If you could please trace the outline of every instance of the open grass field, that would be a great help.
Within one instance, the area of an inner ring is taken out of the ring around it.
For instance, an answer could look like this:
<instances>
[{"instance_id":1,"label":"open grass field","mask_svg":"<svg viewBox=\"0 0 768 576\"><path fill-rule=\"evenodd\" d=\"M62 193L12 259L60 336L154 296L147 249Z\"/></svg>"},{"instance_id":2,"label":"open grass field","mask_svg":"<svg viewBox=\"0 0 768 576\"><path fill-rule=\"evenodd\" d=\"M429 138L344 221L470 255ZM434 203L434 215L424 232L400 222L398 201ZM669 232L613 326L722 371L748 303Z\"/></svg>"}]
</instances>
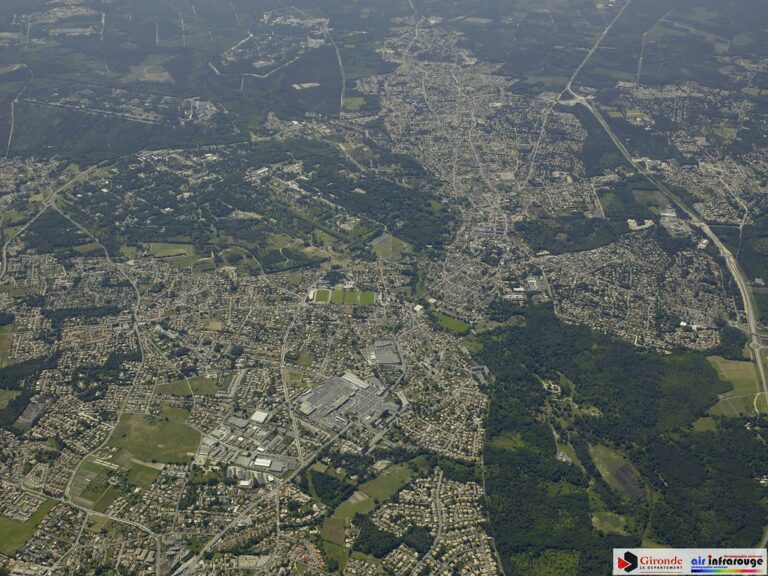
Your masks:
<instances>
[{"instance_id":1,"label":"open grass field","mask_svg":"<svg viewBox=\"0 0 768 576\"><path fill-rule=\"evenodd\" d=\"M340 504L333 513L332 518L339 518L343 519L350 518L359 513L365 514L373 510L377 504L387 501L410 481L414 474L412 467L406 464L391 465L381 472L374 478L360 485L357 490L345 501ZM417 459L412 462L417 463L417 468L424 473L420 466L421 462Z\"/></svg>"},{"instance_id":2,"label":"open grass field","mask_svg":"<svg viewBox=\"0 0 768 576\"><path fill-rule=\"evenodd\" d=\"M175 266L182 269L188 269L192 267L199 272L207 270L211 270L215 267L210 259L205 259L199 260L196 255L194 248L191 244L161 243L150 243L150 251L153 256L164 259Z\"/></svg>"},{"instance_id":3,"label":"open grass field","mask_svg":"<svg viewBox=\"0 0 768 576\"><path fill-rule=\"evenodd\" d=\"M364 291L360 293L359 300L359 304L367 306L374 305L375 301L375 292L371 291Z\"/></svg>"},{"instance_id":4,"label":"open grass field","mask_svg":"<svg viewBox=\"0 0 768 576\"><path fill-rule=\"evenodd\" d=\"M288 246L291 245L294 240L292 236L282 233L277 234L271 234L269 239L269 243L270 247L276 250L279 250Z\"/></svg>"},{"instance_id":5,"label":"open grass field","mask_svg":"<svg viewBox=\"0 0 768 576\"><path fill-rule=\"evenodd\" d=\"M638 204L648 207L664 207L668 202L665 196L657 190L633 189L632 192L633 197Z\"/></svg>"},{"instance_id":6,"label":"open grass field","mask_svg":"<svg viewBox=\"0 0 768 576\"><path fill-rule=\"evenodd\" d=\"M190 412L185 408L173 405L168 402L162 402L160 405L160 410L161 416L177 422L186 422Z\"/></svg>"},{"instance_id":7,"label":"open grass field","mask_svg":"<svg viewBox=\"0 0 768 576\"><path fill-rule=\"evenodd\" d=\"M607 446L601 445L596 445L589 448L590 455L594 463L604 480L616 491L628 499L635 499L643 496L644 490L639 473L623 454Z\"/></svg>"},{"instance_id":8,"label":"open grass field","mask_svg":"<svg viewBox=\"0 0 768 576\"><path fill-rule=\"evenodd\" d=\"M717 356L707 358L716 370L719 377L732 385L733 389L721 395L718 403L710 409L710 414L714 416L739 416L752 415L759 411L765 411L766 404L761 395L758 394L759 387L755 368L752 362L727 360Z\"/></svg>"},{"instance_id":9,"label":"open grass field","mask_svg":"<svg viewBox=\"0 0 768 576\"><path fill-rule=\"evenodd\" d=\"M138 458L149 462L153 461L168 463L189 462L200 442L200 434L194 429L182 423L171 421L167 422L159 419L137 414L123 414L110 441L111 446L123 447L129 450Z\"/></svg>"},{"instance_id":10,"label":"open grass field","mask_svg":"<svg viewBox=\"0 0 768 576\"><path fill-rule=\"evenodd\" d=\"M100 516L93 515L89 517L89 521L86 527L87 530L92 533L99 533L102 529L107 530L110 525L112 521L108 517Z\"/></svg>"},{"instance_id":11,"label":"open grass field","mask_svg":"<svg viewBox=\"0 0 768 576\"><path fill-rule=\"evenodd\" d=\"M73 247L73 250L81 254L85 254L96 250L100 250L100 246L95 242L89 242Z\"/></svg>"},{"instance_id":12,"label":"open grass field","mask_svg":"<svg viewBox=\"0 0 768 576\"><path fill-rule=\"evenodd\" d=\"M94 503L93 510L97 512L102 512L106 511L109 507L116 499L122 495L122 493L114 488L110 486L106 490L100 498Z\"/></svg>"},{"instance_id":13,"label":"open grass field","mask_svg":"<svg viewBox=\"0 0 768 576\"><path fill-rule=\"evenodd\" d=\"M359 490L370 497L379 502L383 502L391 497L410 481L413 473L410 467L405 464L396 464L390 466L377 475L374 479L368 481L359 486Z\"/></svg>"},{"instance_id":14,"label":"open grass field","mask_svg":"<svg viewBox=\"0 0 768 576\"><path fill-rule=\"evenodd\" d=\"M25 523L21 523L0 516L0 553L10 557L27 542L34 532L36 527L57 503L55 500L46 500Z\"/></svg>"},{"instance_id":15,"label":"open grass field","mask_svg":"<svg viewBox=\"0 0 768 576\"><path fill-rule=\"evenodd\" d=\"M438 311L435 314L440 325L447 330L459 334L463 334L467 332L471 326L471 325L462 320Z\"/></svg>"},{"instance_id":16,"label":"open grass field","mask_svg":"<svg viewBox=\"0 0 768 576\"><path fill-rule=\"evenodd\" d=\"M13 333L2 333L0 336L0 367L4 367L12 363L12 361L10 357L12 349L14 337Z\"/></svg>"},{"instance_id":17,"label":"open grass field","mask_svg":"<svg viewBox=\"0 0 768 576\"><path fill-rule=\"evenodd\" d=\"M122 245L119 249L120 253L125 257L131 259L137 257L138 253L137 248L132 246Z\"/></svg>"},{"instance_id":18,"label":"open grass field","mask_svg":"<svg viewBox=\"0 0 768 576\"><path fill-rule=\"evenodd\" d=\"M376 566L374 574L377 576L387 574L382 565L382 560L371 555L365 554L359 551L351 551L350 558L358 560L362 560L368 563L370 563Z\"/></svg>"},{"instance_id":19,"label":"open grass field","mask_svg":"<svg viewBox=\"0 0 768 576\"><path fill-rule=\"evenodd\" d=\"M592 523L595 528L601 532L626 535L626 518L616 513L605 511L592 514Z\"/></svg>"},{"instance_id":20,"label":"open grass field","mask_svg":"<svg viewBox=\"0 0 768 576\"><path fill-rule=\"evenodd\" d=\"M195 395L206 396L213 396L219 391L218 378L208 378L204 376L195 376L188 379L189 386L185 380L179 380L164 384L158 384L155 391L159 394L166 394L176 396L190 396L190 385Z\"/></svg>"},{"instance_id":21,"label":"open grass field","mask_svg":"<svg viewBox=\"0 0 768 576\"><path fill-rule=\"evenodd\" d=\"M158 384L155 389L156 393L161 394L165 394L175 396L191 396L192 394L189 386L185 380L178 380L165 384Z\"/></svg>"},{"instance_id":22,"label":"open grass field","mask_svg":"<svg viewBox=\"0 0 768 576\"><path fill-rule=\"evenodd\" d=\"M707 416L700 418L693 423L693 430L696 432L713 432L718 430L717 423L712 417Z\"/></svg>"},{"instance_id":23,"label":"open grass field","mask_svg":"<svg viewBox=\"0 0 768 576\"><path fill-rule=\"evenodd\" d=\"M344 98L344 109L351 111L356 111L366 104L366 100L362 97L354 96Z\"/></svg>"},{"instance_id":24,"label":"open grass field","mask_svg":"<svg viewBox=\"0 0 768 576\"><path fill-rule=\"evenodd\" d=\"M215 264L212 258L201 258L194 261L192 265L193 272L198 273L210 272L215 270Z\"/></svg>"},{"instance_id":25,"label":"open grass field","mask_svg":"<svg viewBox=\"0 0 768 576\"><path fill-rule=\"evenodd\" d=\"M17 298L28 296L34 293L33 289L27 286L20 285L14 286L7 285L5 286L0 286L0 293L7 294L12 297Z\"/></svg>"},{"instance_id":26,"label":"open grass field","mask_svg":"<svg viewBox=\"0 0 768 576\"><path fill-rule=\"evenodd\" d=\"M208 396L213 396L219 391L218 378L207 378L204 376L196 376L188 379L195 395Z\"/></svg>"},{"instance_id":27,"label":"open grass field","mask_svg":"<svg viewBox=\"0 0 768 576\"><path fill-rule=\"evenodd\" d=\"M285 379L292 384L301 384L303 380L303 372L286 368L283 372Z\"/></svg>"},{"instance_id":28,"label":"open grass field","mask_svg":"<svg viewBox=\"0 0 768 576\"><path fill-rule=\"evenodd\" d=\"M145 489L149 489L155 480L160 475L160 470L155 468L136 463L133 463L128 472L128 482L133 485Z\"/></svg>"},{"instance_id":29,"label":"open grass field","mask_svg":"<svg viewBox=\"0 0 768 576\"><path fill-rule=\"evenodd\" d=\"M160 258L181 257L185 257L195 256L194 247L189 244L157 243L150 243L150 250L153 256Z\"/></svg>"},{"instance_id":30,"label":"open grass field","mask_svg":"<svg viewBox=\"0 0 768 576\"><path fill-rule=\"evenodd\" d=\"M2 409L13 399L20 394L21 391L0 389L0 409Z\"/></svg>"},{"instance_id":31,"label":"open grass field","mask_svg":"<svg viewBox=\"0 0 768 576\"><path fill-rule=\"evenodd\" d=\"M88 460L81 466L75 479L72 485L71 491L73 498L81 499L83 505L92 505L103 493L107 487L108 468L102 466L91 460Z\"/></svg>"},{"instance_id":32,"label":"open grass field","mask_svg":"<svg viewBox=\"0 0 768 576\"><path fill-rule=\"evenodd\" d=\"M92 462L88 462L83 466L82 473L79 477L83 477L87 482L84 488L80 494L81 498L88 500L95 503L104 493L108 487L107 481L109 476L109 470Z\"/></svg>"},{"instance_id":33,"label":"open grass field","mask_svg":"<svg viewBox=\"0 0 768 576\"><path fill-rule=\"evenodd\" d=\"M316 359L310 353L302 352L299 357L297 362L299 366L304 367L309 367L313 365Z\"/></svg>"},{"instance_id":34,"label":"open grass field","mask_svg":"<svg viewBox=\"0 0 768 576\"><path fill-rule=\"evenodd\" d=\"M331 290L321 289L315 292L314 297L314 301L318 303L328 303L330 300Z\"/></svg>"},{"instance_id":35,"label":"open grass field","mask_svg":"<svg viewBox=\"0 0 768 576\"><path fill-rule=\"evenodd\" d=\"M735 389L723 395L723 397L734 395L753 394L758 391L758 385L755 367L751 362L726 360L718 356L713 356L708 358L709 361L716 370L720 378L732 384Z\"/></svg>"},{"instance_id":36,"label":"open grass field","mask_svg":"<svg viewBox=\"0 0 768 576\"><path fill-rule=\"evenodd\" d=\"M525 443L519 433L511 431L507 431L493 437L490 440L491 445L495 448L499 449L512 451L521 449L525 447Z\"/></svg>"},{"instance_id":37,"label":"open grass field","mask_svg":"<svg viewBox=\"0 0 768 576\"><path fill-rule=\"evenodd\" d=\"M732 395L724 397L714 406L709 411L710 416L730 416L737 417L757 414L758 410L763 410L766 404L760 400L761 396L756 393L744 395Z\"/></svg>"},{"instance_id":38,"label":"open grass field","mask_svg":"<svg viewBox=\"0 0 768 576\"><path fill-rule=\"evenodd\" d=\"M360 491L357 491L345 501L340 504L334 512L333 517L340 518L350 518L359 513L364 514L369 512L374 509L375 505L373 499Z\"/></svg>"},{"instance_id":39,"label":"open grass field","mask_svg":"<svg viewBox=\"0 0 768 576\"><path fill-rule=\"evenodd\" d=\"M359 490L374 499L374 501L383 502L391 498L401 488L410 482L412 473L411 468L404 464L394 464L387 468L372 480L361 484Z\"/></svg>"},{"instance_id":40,"label":"open grass field","mask_svg":"<svg viewBox=\"0 0 768 576\"><path fill-rule=\"evenodd\" d=\"M327 541L338 545L343 546L345 542L345 531L346 519L341 517L330 517L325 519L321 529L321 537Z\"/></svg>"},{"instance_id":41,"label":"open grass field","mask_svg":"<svg viewBox=\"0 0 768 576\"><path fill-rule=\"evenodd\" d=\"M391 261L396 261L400 259L403 253L409 251L410 248L408 244L386 233L383 233L375 239L370 244L373 251L380 258Z\"/></svg>"},{"instance_id":42,"label":"open grass field","mask_svg":"<svg viewBox=\"0 0 768 576\"><path fill-rule=\"evenodd\" d=\"M326 555L337 562L342 573L348 560L348 551L343 546L327 541L323 541Z\"/></svg>"},{"instance_id":43,"label":"open grass field","mask_svg":"<svg viewBox=\"0 0 768 576\"><path fill-rule=\"evenodd\" d=\"M149 54L141 64L129 66L130 73L120 78L120 83L129 84L140 82L167 83L175 83L172 77L163 66L164 58L162 55L154 54Z\"/></svg>"}]
</instances>

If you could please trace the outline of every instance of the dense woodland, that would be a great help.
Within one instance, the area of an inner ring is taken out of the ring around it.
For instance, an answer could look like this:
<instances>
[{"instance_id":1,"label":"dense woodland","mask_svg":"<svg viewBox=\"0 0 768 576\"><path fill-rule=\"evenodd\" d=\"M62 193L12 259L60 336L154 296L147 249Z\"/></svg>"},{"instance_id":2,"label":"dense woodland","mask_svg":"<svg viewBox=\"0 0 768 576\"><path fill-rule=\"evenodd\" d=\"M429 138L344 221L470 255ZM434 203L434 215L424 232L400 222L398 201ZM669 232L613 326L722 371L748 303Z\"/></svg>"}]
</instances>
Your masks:
<instances>
[{"instance_id":1,"label":"dense woodland","mask_svg":"<svg viewBox=\"0 0 768 576\"><path fill-rule=\"evenodd\" d=\"M603 572L613 546L639 546L650 541L673 546L746 546L759 542L767 492L756 479L768 473L764 446L758 431L768 424L756 418L747 429L742 420L719 418L715 430L694 432L691 425L731 386L720 380L704 355L688 351L664 356L639 350L619 340L560 322L549 309L534 308L513 317L514 324L479 336L483 348L478 357L496 376L490 390L492 399L484 451L487 501L493 533L508 574L527 574L535 566L574 568L584 576ZM621 491L607 484L594 464L590 447L605 446L627 458ZM594 515L608 512L622 517L621 529L601 530L595 527ZM557 452L571 447L577 459L572 465L555 458ZM560 383L562 392L558 398L542 386L544 379Z\"/></svg>"}]
</instances>

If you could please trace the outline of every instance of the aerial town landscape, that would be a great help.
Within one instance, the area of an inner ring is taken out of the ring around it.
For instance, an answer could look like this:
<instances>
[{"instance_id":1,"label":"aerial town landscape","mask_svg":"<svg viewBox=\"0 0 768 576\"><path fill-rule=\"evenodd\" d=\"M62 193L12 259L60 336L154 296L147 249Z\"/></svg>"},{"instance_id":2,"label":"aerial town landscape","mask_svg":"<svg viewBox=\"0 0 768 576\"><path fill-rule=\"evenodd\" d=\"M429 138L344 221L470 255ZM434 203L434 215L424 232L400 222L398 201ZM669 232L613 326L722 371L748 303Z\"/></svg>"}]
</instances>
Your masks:
<instances>
[{"instance_id":1,"label":"aerial town landscape","mask_svg":"<svg viewBox=\"0 0 768 576\"><path fill-rule=\"evenodd\" d=\"M393 574L587 576L609 573L612 547L765 547L768 530L768 177L768 6L760 0L319 0L288 3L278 0L6 0L0 8L0 575Z\"/></svg>"}]
</instances>

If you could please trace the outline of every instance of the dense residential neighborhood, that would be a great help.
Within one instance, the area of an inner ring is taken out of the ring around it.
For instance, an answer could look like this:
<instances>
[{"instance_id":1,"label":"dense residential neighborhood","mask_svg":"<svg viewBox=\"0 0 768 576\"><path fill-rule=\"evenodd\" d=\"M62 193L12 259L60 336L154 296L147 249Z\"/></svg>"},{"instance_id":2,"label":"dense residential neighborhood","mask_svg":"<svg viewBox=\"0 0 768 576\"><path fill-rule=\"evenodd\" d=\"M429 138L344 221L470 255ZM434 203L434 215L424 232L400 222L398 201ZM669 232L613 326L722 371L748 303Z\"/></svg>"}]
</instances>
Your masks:
<instances>
[{"instance_id":1,"label":"dense residential neighborhood","mask_svg":"<svg viewBox=\"0 0 768 576\"><path fill-rule=\"evenodd\" d=\"M768 55L765 42L766 7L757 0L606 1L383 1L179 0L163 3L92 0L11 0L0 8L0 575L428 574L584 576L608 572L613 547L764 547L768 496L766 340L768 321Z\"/></svg>"}]
</instances>

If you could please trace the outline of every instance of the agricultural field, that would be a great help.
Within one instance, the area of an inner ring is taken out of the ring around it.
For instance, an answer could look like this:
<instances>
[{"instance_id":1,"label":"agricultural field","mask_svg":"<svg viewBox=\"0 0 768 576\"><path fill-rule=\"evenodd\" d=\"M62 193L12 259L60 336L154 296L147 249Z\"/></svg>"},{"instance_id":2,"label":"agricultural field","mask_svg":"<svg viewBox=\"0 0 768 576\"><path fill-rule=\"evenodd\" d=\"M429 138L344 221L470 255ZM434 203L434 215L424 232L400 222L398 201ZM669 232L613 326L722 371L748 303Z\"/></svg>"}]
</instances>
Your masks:
<instances>
[{"instance_id":1,"label":"agricultural field","mask_svg":"<svg viewBox=\"0 0 768 576\"><path fill-rule=\"evenodd\" d=\"M765 403L759 391L756 371L752 362L727 360L718 356L713 356L708 359L717 372L719 377L733 386L732 390L720 395L718 403L710 409L710 414L714 416L740 416L751 415L761 411L765 411Z\"/></svg>"},{"instance_id":2,"label":"agricultural field","mask_svg":"<svg viewBox=\"0 0 768 576\"><path fill-rule=\"evenodd\" d=\"M94 503L93 508L94 511L102 513L106 511L113 502L118 498L124 494L115 488L110 486L106 490L98 500Z\"/></svg>"},{"instance_id":3,"label":"agricultural field","mask_svg":"<svg viewBox=\"0 0 768 576\"><path fill-rule=\"evenodd\" d=\"M733 389L722 396L753 394L757 391L757 377L754 364L752 362L744 361L727 360L718 356L708 357L709 361L716 370L720 378L732 384Z\"/></svg>"}]
</instances>

